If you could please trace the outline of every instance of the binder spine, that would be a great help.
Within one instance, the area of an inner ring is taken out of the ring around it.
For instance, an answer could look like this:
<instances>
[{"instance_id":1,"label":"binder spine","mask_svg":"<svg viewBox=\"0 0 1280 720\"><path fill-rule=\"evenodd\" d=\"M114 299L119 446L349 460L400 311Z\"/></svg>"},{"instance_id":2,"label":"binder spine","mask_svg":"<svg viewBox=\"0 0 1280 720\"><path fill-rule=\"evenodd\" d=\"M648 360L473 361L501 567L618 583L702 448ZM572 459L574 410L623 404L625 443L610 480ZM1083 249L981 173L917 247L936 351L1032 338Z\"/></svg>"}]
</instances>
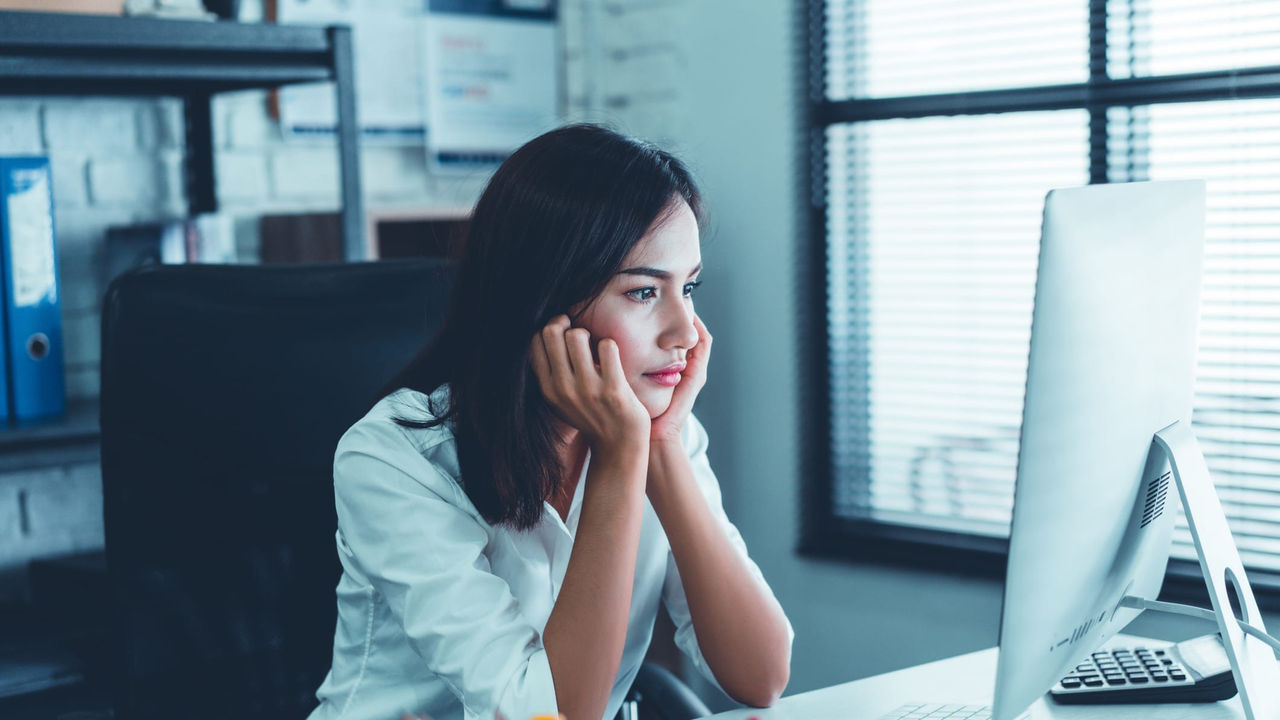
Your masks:
<instances>
[{"instance_id":1,"label":"binder spine","mask_svg":"<svg viewBox=\"0 0 1280 720\"><path fill-rule=\"evenodd\" d=\"M48 159L43 157L0 157L0 239L3 273L4 329L7 391L10 418L17 421L34 420L64 414L66 405L62 331L52 199L52 186Z\"/></svg>"}]
</instances>

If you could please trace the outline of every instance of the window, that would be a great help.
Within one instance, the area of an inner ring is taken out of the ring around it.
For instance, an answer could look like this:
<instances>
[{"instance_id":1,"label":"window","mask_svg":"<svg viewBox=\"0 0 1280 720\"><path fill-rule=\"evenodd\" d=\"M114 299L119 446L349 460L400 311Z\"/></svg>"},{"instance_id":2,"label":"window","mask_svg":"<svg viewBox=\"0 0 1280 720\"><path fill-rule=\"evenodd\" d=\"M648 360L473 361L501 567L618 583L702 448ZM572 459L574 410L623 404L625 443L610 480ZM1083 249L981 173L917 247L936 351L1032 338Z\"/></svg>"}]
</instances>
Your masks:
<instances>
[{"instance_id":1,"label":"window","mask_svg":"<svg viewBox=\"0 0 1280 720\"><path fill-rule=\"evenodd\" d=\"M1193 421L1254 586L1280 586L1280 113L1280 4L1270 0L1045 0L1032 4L1011 0L828 0L807 5L810 175L813 301L826 309L810 328L827 350L813 362L807 415L818 439L810 449L804 547L822 554L889 554L906 547L1001 568L1007 546L1043 199L1048 189L1102 182L1195 178L1209 181L1199 364ZM1173 571L1199 573L1189 532L1180 516L1175 534Z\"/></svg>"}]
</instances>

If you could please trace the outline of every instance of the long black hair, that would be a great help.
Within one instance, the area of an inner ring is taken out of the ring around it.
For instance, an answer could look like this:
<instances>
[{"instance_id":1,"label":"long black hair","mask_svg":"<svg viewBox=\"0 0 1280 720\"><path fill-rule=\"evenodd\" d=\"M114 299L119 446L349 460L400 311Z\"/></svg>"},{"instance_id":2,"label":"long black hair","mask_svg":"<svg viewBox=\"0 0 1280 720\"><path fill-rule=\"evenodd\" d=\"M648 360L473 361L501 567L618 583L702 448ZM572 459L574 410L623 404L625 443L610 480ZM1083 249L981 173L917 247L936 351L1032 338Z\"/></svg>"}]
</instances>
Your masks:
<instances>
[{"instance_id":1,"label":"long black hair","mask_svg":"<svg viewBox=\"0 0 1280 720\"><path fill-rule=\"evenodd\" d=\"M405 387L426 394L448 384L450 401L447 408L428 407L434 419L394 418L402 427L425 428L447 423L456 440L462 487L486 521L526 530L540 521L544 501L558 493L563 477L553 411L543 396L527 356L532 337L553 317L597 296L621 267L621 263L647 230L683 201L702 222L702 199L685 164L653 145L596 125L578 124L552 130L523 145L498 168L477 202L468 228L451 302L440 331L384 389L380 397Z\"/></svg>"}]
</instances>

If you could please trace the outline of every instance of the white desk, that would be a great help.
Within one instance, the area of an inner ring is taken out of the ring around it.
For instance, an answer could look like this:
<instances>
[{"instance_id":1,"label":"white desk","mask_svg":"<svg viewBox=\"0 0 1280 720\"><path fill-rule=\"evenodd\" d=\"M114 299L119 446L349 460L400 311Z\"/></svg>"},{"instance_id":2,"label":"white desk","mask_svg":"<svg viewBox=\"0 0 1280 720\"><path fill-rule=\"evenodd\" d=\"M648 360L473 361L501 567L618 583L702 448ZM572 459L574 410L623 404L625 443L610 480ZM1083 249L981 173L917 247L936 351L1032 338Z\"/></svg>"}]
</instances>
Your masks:
<instances>
[{"instance_id":1,"label":"white desk","mask_svg":"<svg viewBox=\"0 0 1280 720\"><path fill-rule=\"evenodd\" d=\"M780 699L773 708L738 710L714 715L715 720L746 720L754 717L760 720L872 720L907 703L925 702L971 705L989 705L992 701L997 655L996 647ZM1031 720L1084 720L1120 718L1127 720L1243 720L1244 715L1237 696L1219 703L1091 706L1063 706L1045 698L1036 703L1027 717ZM1169 643L1130 636L1117 636L1107 645L1134 645L1163 646Z\"/></svg>"}]
</instances>

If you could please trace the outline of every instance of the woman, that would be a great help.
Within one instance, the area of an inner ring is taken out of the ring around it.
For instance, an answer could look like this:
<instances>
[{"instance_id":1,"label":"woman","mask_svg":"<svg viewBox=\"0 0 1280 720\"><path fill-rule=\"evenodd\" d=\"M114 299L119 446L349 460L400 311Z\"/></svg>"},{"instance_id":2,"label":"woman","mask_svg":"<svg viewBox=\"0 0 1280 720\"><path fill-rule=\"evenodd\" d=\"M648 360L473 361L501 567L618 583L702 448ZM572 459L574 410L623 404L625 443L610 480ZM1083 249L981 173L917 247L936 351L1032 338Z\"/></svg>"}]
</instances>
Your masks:
<instances>
[{"instance_id":1,"label":"woman","mask_svg":"<svg viewBox=\"0 0 1280 720\"><path fill-rule=\"evenodd\" d=\"M705 379L712 339L694 312L691 296L701 269L698 223L701 200L686 168L668 153L600 127L579 124L549 132L519 149L498 169L476 205L448 316L436 338L389 384L381 400L341 438L335 454L337 544L344 571L337 589L339 612L332 669L317 693L321 703L312 718L398 718L405 712L437 718L523 718L559 712L571 720L613 717L645 654L660 600L677 624L677 644L711 680L741 702L766 707L780 695L788 679L792 628L721 507L719 487L706 459L707 433L689 411Z\"/></svg>"}]
</instances>

